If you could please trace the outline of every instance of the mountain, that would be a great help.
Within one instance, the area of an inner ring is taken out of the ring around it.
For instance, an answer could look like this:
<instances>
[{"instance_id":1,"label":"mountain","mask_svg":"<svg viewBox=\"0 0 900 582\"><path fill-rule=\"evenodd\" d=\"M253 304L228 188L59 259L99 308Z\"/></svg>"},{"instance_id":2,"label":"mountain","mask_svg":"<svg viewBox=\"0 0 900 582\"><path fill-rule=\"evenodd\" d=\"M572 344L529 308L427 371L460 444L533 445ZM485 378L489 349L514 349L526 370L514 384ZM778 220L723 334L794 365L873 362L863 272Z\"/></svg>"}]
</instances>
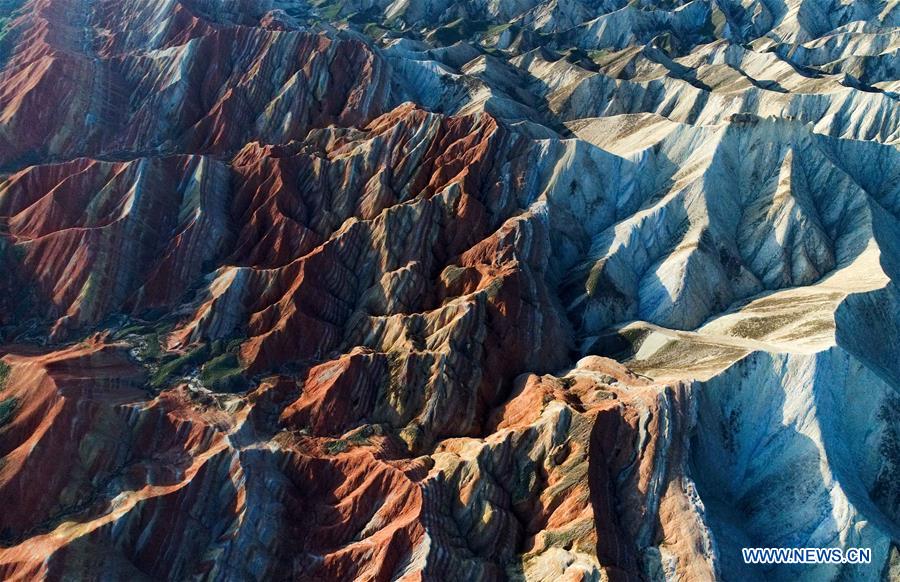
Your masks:
<instances>
[{"instance_id":1,"label":"mountain","mask_svg":"<svg viewBox=\"0 0 900 582\"><path fill-rule=\"evenodd\" d=\"M0 578L14 580L679 580L900 580L900 132L900 3L893 0L314 0L0 0L0 508ZM870 548L870 564L745 565L743 547Z\"/></svg>"}]
</instances>

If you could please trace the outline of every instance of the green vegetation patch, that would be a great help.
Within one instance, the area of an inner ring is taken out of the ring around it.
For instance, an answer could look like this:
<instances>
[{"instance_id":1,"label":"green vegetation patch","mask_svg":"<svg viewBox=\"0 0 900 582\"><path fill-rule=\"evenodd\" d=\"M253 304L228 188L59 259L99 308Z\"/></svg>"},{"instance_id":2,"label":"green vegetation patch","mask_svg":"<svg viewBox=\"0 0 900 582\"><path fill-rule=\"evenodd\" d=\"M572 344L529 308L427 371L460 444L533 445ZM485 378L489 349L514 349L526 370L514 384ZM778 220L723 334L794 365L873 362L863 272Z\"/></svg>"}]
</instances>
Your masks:
<instances>
[{"instance_id":1,"label":"green vegetation patch","mask_svg":"<svg viewBox=\"0 0 900 582\"><path fill-rule=\"evenodd\" d=\"M317 2L312 5L316 8L317 15L328 21L336 20L340 15L343 9L343 2L335 2L330 0L326 0L321 2Z\"/></svg>"},{"instance_id":2,"label":"green vegetation patch","mask_svg":"<svg viewBox=\"0 0 900 582\"><path fill-rule=\"evenodd\" d=\"M374 40L377 40L381 38L390 31L376 23L367 23L363 28L363 33Z\"/></svg>"},{"instance_id":3,"label":"green vegetation patch","mask_svg":"<svg viewBox=\"0 0 900 582\"><path fill-rule=\"evenodd\" d=\"M338 440L331 441L325 444L324 447L326 451L329 455L335 455L346 451L351 445L345 440L341 439L336 439Z\"/></svg>"},{"instance_id":4,"label":"green vegetation patch","mask_svg":"<svg viewBox=\"0 0 900 582\"><path fill-rule=\"evenodd\" d=\"M211 359L203 365L199 378L204 385L216 392L236 392L245 389L248 383L237 355L233 353L225 353Z\"/></svg>"},{"instance_id":5,"label":"green vegetation patch","mask_svg":"<svg viewBox=\"0 0 900 582\"><path fill-rule=\"evenodd\" d=\"M477 20L460 18L433 31L429 36L435 41L443 45L450 45L470 37L477 34L483 33L488 30L491 25L490 21L484 20Z\"/></svg>"},{"instance_id":6,"label":"green vegetation patch","mask_svg":"<svg viewBox=\"0 0 900 582\"><path fill-rule=\"evenodd\" d=\"M8 397L0 402L0 428L5 427L13 418L19 406L19 402L17 398L13 397Z\"/></svg>"},{"instance_id":7,"label":"green vegetation patch","mask_svg":"<svg viewBox=\"0 0 900 582\"><path fill-rule=\"evenodd\" d=\"M136 342L130 341L135 346L137 358L143 362L156 362L165 357L161 341L166 334L170 333L173 326L172 321L163 321L155 322L135 322L124 326L113 334L112 338L116 341L130 339L134 336L141 338Z\"/></svg>"},{"instance_id":8,"label":"green vegetation patch","mask_svg":"<svg viewBox=\"0 0 900 582\"><path fill-rule=\"evenodd\" d=\"M164 359L162 363L150 382L151 389L159 390L166 388L178 377L190 371L190 369L197 367L209 357L209 347L204 345L181 355L173 356Z\"/></svg>"},{"instance_id":9,"label":"green vegetation patch","mask_svg":"<svg viewBox=\"0 0 900 582\"><path fill-rule=\"evenodd\" d=\"M11 367L3 361L0 361L0 391L4 390L8 384L11 371Z\"/></svg>"},{"instance_id":10,"label":"green vegetation patch","mask_svg":"<svg viewBox=\"0 0 900 582\"><path fill-rule=\"evenodd\" d=\"M206 387L215 392L237 392L247 389L249 381L245 374L245 368L241 363L237 354L242 340L236 339L229 341L219 340L197 347L183 354L164 353L156 359L157 367L150 382L150 387L155 390L165 389L185 375L196 373L199 381Z\"/></svg>"},{"instance_id":11,"label":"green vegetation patch","mask_svg":"<svg viewBox=\"0 0 900 582\"><path fill-rule=\"evenodd\" d=\"M509 22L486 27L488 28L484 31L486 36L493 36L498 35L511 28L513 24Z\"/></svg>"},{"instance_id":12,"label":"green vegetation patch","mask_svg":"<svg viewBox=\"0 0 900 582\"><path fill-rule=\"evenodd\" d=\"M365 425L345 436L346 438L335 439L324 444L324 448L329 455L334 455L342 453L353 447L371 445L370 437L377 435L383 435L385 430L379 425Z\"/></svg>"}]
</instances>

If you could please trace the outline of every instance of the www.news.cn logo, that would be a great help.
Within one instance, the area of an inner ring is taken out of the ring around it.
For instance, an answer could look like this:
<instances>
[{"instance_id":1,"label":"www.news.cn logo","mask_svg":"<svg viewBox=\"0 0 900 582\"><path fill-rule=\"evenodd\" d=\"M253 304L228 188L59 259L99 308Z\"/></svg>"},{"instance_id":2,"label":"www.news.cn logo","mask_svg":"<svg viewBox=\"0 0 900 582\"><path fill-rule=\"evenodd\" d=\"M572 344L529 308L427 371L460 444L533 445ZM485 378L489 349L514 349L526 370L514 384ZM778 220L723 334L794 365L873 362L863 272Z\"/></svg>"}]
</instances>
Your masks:
<instances>
[{"instance_id":1,"label":"www.news.cn logo","mask_svg":"<svg viewBox=\"0 0 900 582\"><path fill-rule=\"evenodd\" d=\"M839 548L742 548L743 559L746 564L871 564L871 548L850 548L845 551Z\"/></svg>"}]
</instances>

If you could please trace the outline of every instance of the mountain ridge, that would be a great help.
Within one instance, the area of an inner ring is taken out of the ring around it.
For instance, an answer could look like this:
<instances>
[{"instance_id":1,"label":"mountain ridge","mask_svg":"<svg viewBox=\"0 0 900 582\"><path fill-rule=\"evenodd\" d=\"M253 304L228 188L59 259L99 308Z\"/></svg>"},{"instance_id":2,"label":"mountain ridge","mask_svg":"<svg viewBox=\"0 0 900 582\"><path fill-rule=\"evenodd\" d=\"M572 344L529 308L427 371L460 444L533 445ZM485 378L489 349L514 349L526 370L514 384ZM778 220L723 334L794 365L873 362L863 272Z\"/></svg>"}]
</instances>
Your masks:
<instances>
[{"instance_id":1,"label":"mountain ridge","mask_svg":"<svg viewBox=\"0 0 900 582\"><path fill-rule=\"evenodd\" d=\"M29 0L0 10L0 164L0 342L0 502L11 511L0 522L0 575L8 579L186 579L842 580L891 580L899 554L898 366L896 357L900 224L897 2L544 0L344 2L287 0ZM871 547L872 564L747 566L739 556L743 547Z\"/></svg>"}]
</instances>

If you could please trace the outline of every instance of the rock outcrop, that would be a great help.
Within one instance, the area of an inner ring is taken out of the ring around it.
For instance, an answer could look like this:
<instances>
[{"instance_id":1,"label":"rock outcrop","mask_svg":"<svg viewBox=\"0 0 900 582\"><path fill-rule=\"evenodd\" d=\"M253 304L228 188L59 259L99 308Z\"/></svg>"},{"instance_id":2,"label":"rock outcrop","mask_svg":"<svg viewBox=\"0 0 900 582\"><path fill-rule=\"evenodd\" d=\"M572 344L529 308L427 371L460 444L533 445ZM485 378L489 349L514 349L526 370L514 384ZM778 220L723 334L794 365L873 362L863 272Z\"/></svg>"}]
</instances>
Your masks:
<instances>
[{"instance_id":1,"label":"rock outcrop","mask_svg":"<svg viewBox=\"0 0 900 582\"><path fill-rule=\"evenodd\" d=\"M896 2L539 0L457 1L151 0L0 0L0 405L0 575L3 579L168 580L893 580L900 564L900 368L895 347L900 340L900 107L900 6ZM742 547L870 547L870 564L745 565Z\"/></svg>"}]
</instances>

